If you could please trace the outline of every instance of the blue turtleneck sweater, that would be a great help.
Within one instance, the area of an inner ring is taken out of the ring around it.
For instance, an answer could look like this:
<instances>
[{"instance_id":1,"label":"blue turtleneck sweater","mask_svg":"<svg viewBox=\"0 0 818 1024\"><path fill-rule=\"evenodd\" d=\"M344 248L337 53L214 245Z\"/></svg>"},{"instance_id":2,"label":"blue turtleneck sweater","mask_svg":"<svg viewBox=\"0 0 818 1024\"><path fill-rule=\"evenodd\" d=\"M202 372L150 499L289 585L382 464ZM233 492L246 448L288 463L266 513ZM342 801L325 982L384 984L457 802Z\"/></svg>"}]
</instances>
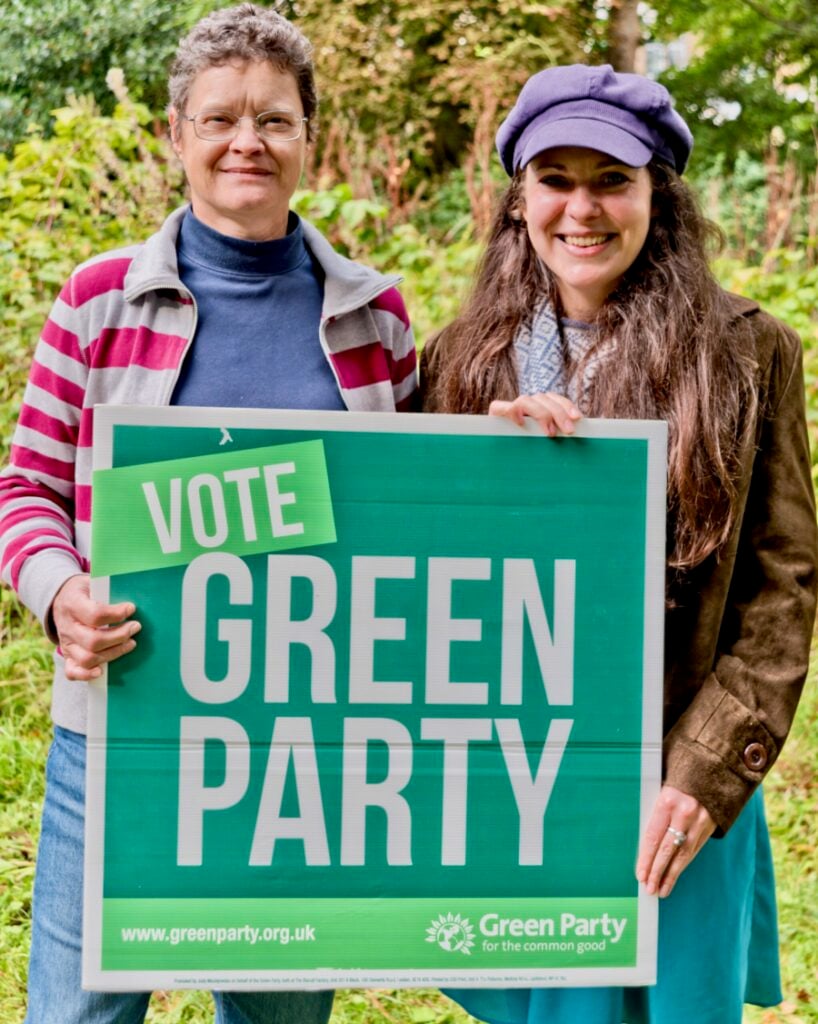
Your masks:
<instances>
[{"instance_id":1,"label":"blue turtleneck sweater","mask_svg":"<svg viewBox=\"0 0 818 1024\"><path fill-rule=\"evenodd\" d=\"M318 332L323 298L323 275L306 247L300 218L291 213L287 236L270 241L257 242L226 236L206 226L189 211L183 220L177 246L180 278L196 299L198 316L196 332L173 393L172 405L306 409L345 409L329 363L321 349Z\"/></svg>"}]
</instances>

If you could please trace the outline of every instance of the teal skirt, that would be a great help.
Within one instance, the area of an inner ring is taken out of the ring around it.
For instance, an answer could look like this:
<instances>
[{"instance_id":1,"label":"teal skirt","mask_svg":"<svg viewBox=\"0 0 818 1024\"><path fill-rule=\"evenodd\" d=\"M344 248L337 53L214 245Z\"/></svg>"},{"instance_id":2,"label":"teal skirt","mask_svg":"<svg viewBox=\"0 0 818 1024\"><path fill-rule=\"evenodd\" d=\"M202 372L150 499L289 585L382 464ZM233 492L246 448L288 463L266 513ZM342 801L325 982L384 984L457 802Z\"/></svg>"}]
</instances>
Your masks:
<instances>
[{"instance_id":1,"label":"teal skirt","mask_svg":"<svg viewBox=\"0 0 818 1024\"><path fill-rule=\"evenodd\" d=\"M445 991L472 1015L491 1024L685 1024L741 1024L744 1002L770 1007L781 1001L777 924L772 859L762 794L758 789L724 839L710 839L678 881L671 896L659 902L658 985L638 988L530 989L462 989Z\"/></svg>"}]
</instances>

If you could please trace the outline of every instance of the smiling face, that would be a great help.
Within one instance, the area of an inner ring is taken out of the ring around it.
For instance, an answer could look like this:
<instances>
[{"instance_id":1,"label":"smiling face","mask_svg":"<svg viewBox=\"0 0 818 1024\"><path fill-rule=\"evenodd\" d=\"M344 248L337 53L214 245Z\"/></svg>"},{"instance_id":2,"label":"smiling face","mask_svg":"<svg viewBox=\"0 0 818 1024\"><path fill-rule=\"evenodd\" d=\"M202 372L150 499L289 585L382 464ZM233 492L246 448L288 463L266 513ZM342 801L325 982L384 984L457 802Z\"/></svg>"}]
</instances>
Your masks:
<instances>
[{"instance_id":1,"label":"smiling face","mask_svg":"<svg viewBox=\"0 0 818 1024\"><path fill-rule=\"evenodd\" d=\"M530 241L537 254L554 276L565 315L575 319L591 321L639 254L648 234L652 209L652 186L648 169L630 167L599 151L576 147L558 147L540 153L526 166L524 180L524 216Z\"/></svg>"},{"instance_id":2,"label":"smiling face","mask_svg":"<svg viewBox=\"0 0 818 1024\"><path fill-rule=\"evenodd\" d=\"M195 135L192 122L181 119L173 107L169 114L174 149L182 161L189 186L193 211L199 220L223 234L254 240L267 240L286 235L289 202L301 176L306 152L306 129L299 139L284 142L260 139L251 120L241 120L237 136L229 142L202 140ZM266 60L212 66L199 73L190 87L185 115L190 116L209 110L228 111L242 117L251 117L268 110L290 111L299 119L304 113L296 78L289 72L282 72Z\"/></svg>"}]
</instances>

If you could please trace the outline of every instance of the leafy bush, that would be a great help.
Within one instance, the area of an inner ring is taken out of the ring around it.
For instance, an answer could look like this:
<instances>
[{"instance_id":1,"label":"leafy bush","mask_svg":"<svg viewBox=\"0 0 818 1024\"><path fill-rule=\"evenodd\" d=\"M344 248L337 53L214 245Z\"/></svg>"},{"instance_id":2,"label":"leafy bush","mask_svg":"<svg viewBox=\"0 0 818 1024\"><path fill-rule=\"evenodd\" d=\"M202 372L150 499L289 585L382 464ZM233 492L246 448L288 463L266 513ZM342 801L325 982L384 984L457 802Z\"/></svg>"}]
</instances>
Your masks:
<instances>
[{"instance_id":1,"label":"leafy bush","mask_svg":"<svg viewBox=\"0 0 818 1024\"><path fill-rule=\"evenodd\" d=\"M154 112L162 109L166 100L167 68L180 37L202 15L217 5L215 0L189 0L184 5L171 0L127 0L117 3L107 0L3 0L3 28L0 43L0 149L9 149L30 121L45 123L52 108L61 105L67 92L94 96L108 114L113 106L113 98L106 89L106 72L113 65L125 68L137 98L147 103Z\"/></svg>"},{"instance_id":2,"label":"leafy bush","mask_svg":"<svg viewBox=\"0 0 818 1024\"><path fill-rule=\"evenodd\" d=\"M120 72L110 72L108 81L119 101L112 116L103 116L88 98L71 99L66 107L54 111L54 134L48 138L35 126L8 157L0 155L0 360L7 370L0 387L0 452L5 452L17 413L31 354L51 302L76 264L98 252L139 240L150 234L181 199L181 175L165 141L156 138L147 127L151 119L148 109L129 100Z\"/></svg>"},{"instance_id":3,"label":"leafy bush","mask_svg":"<svg viewBox=\"0 0 818 1024\"><path fill-rule=\"evenodd\" d=\"M756 301L766 310L785 322L800 334L804 347L804 367L806 387L807 415L812 451L813 479L818 487L818 267L808 265L807 254L799 249L768 253L762 266L747 266L730 259L720 259L714 267L723 286Z\"/></svg>"}]
</instances>

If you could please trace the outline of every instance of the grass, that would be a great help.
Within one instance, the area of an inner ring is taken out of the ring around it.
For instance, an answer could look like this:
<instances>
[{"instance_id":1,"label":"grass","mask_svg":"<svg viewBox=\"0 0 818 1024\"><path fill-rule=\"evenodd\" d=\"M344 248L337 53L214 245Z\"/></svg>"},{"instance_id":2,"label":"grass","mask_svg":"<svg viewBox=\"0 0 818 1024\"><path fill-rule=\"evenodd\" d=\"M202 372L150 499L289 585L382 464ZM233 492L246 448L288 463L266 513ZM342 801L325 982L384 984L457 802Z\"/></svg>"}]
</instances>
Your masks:
<instances>
[{"instance_id":1,"label":"grass","mask_svg":"<svg viewBox=\"0 0 818 1024\"><path fill-rule=\"evenodd\" d=\"M3 941L0 951L0 1022L21 1020L27 965L31 890L40 808L43 796L43 766L50 735L48 711L50 653L31 625L14 628L20 622L12 596L4 590L0 595L1 618L0 623L0 778L4 779L0 802L0 931Z\"/></svg>"},{"instance_id":2,"label":"grass","mask_svg":"<svg viewBox=\"0 0 818 1024\"><path fill-rule=\"evenodd\" d=\"M8 591L0 591L0 776L5 781L0 796L0 958L0 1024L22 1021L24 1010L33 869L43 789L43 768L51 730L48 713L50 649L34 624ZM791 737L765 788L777 871L782 961L785 1001L773 1010L747 1009L744 1024L818 1024L818 747L818 652ZM469 1024L473 1019L436 990L340 991L335 1000L332 1024ZM160 992L153 995L147 1020L152 1024L204 1024L213 1018L211 999L206 993Z\"/></svg>"},{"instance_id":3,"label":"grass","mask_svg":"<svg viewBox=\"0 0 818 1024\"><path fill-rule=\"evenodd\" d=\"M776 869L782 966L785 1001L776 1009L747 1011L746 1020L752 1024L818 1024L818 741L818 652L814 652L812 669L790 739L765 788Z\"/></svg>"}]
</instances>

